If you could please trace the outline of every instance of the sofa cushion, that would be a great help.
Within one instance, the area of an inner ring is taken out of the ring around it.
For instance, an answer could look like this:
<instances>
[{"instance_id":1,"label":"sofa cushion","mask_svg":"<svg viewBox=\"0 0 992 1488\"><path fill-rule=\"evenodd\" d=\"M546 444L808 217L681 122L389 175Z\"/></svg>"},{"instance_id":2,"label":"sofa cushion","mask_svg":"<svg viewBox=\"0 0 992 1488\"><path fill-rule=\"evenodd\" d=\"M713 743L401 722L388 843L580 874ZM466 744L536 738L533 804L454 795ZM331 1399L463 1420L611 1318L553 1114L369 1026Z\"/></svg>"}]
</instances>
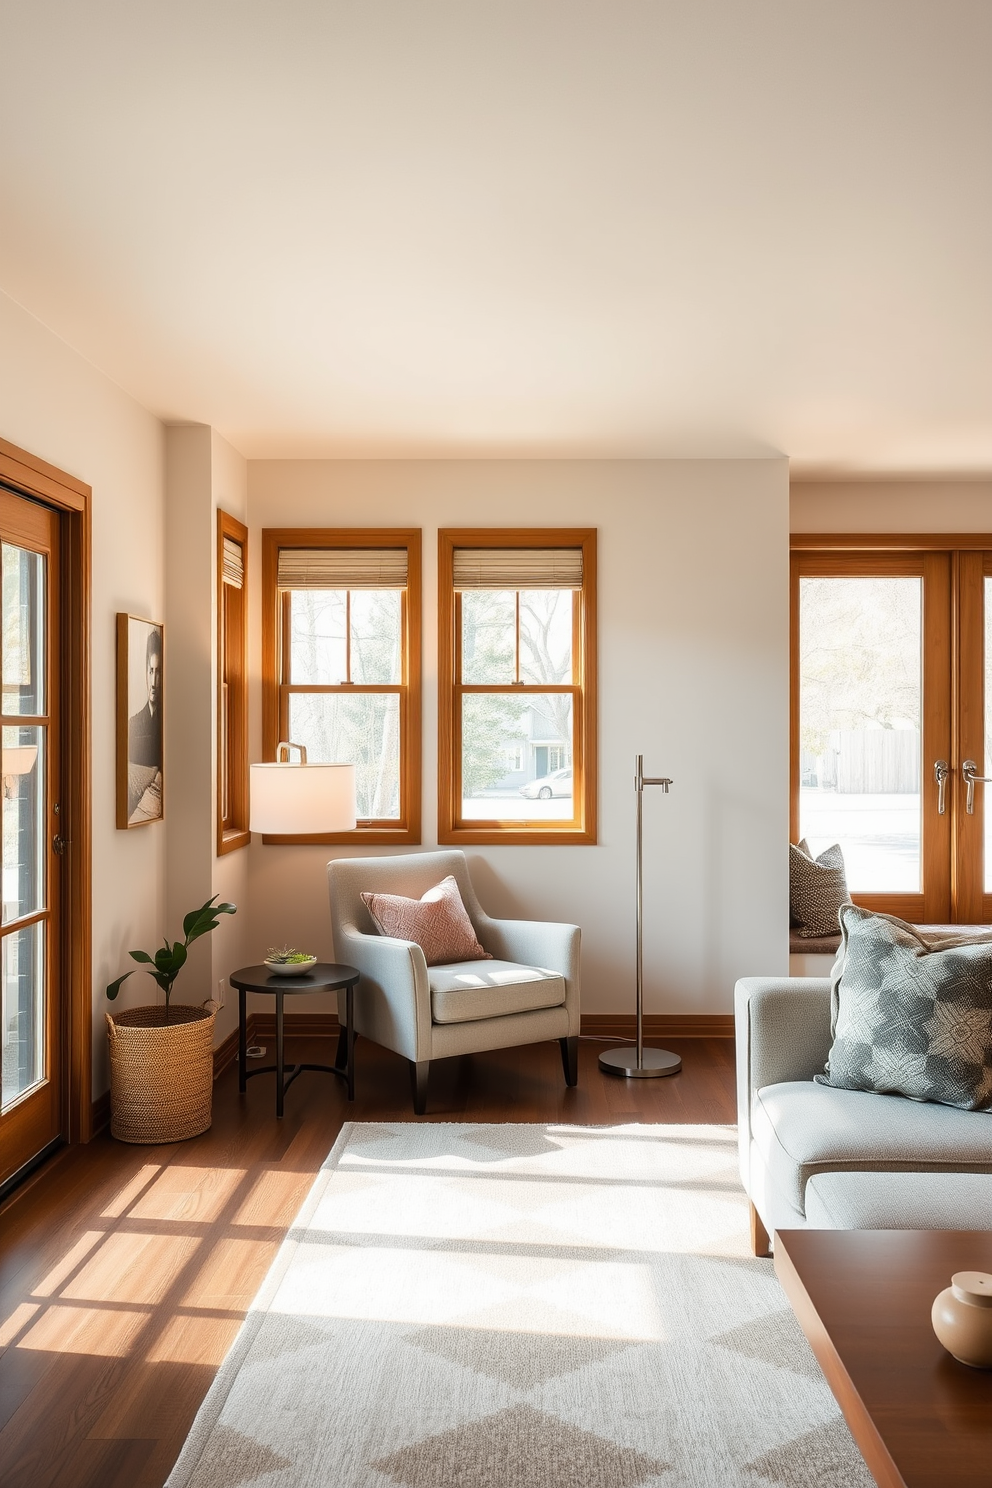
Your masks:
<instances>
[{"instance_id":1,"label":"sofa cushion","mask_svg":"<svg viewBox=\"0 0 992 1488\"><path fill-rule=\"evenodd\" d=\"M464 906L455 876L449 875L417 900L394 894L362 892L361 896L379 932L386 936L413 942L421 946L428 966L456 962L468 959L491 959L478 940L471 920Z\"/></svg>"},{"instance_id":2,"label":"sofa cushion","mask_svg":"<svg viewBox=\"0 0 992 1488\"><path fill-rule=\"evenodd\" d=\"M835 934L838 928L838 911L849 900L842 849L836 843L814 860L804 839L798 845L790 843L790 923L800 939L813 939Z\"/></svg>"},{"instance_id":3,"label":"sofa cushion","mask_svg":"<svg viewBox=\"0 0 992 1488\"><path fill-rule=\"evenodd\" d=\"M927 941L912 925L848 904L840 912L844 948L843 971L832 992L835 1000L834 1037L824 1072L817 1081L849 1090L874 1091L981 1111L992 1109L992 941L961 938L955 943Z\"/></svg>"},{"instance_id":4,"label":"sofa cushion","mask_svg":"<svg viewBox=\"0 0 992 1488\"><path fill-rule=\"evenodd\" d=\"M958 1108L829 1087L806 1080L768 1086L755 1092L752 1104L752 1140L779 1191L802 1213L807 1180L819 1171L992 1171L992 1114L962 1111Z\"/></svg>"},{"instance_id":5,"label":"sofa cushion","mask_svg":"<svg viewBox=\"0 0 992 1488\"><path fill-rule=\"evenodd\" d=\"M565 1003L566 991L564 977L542 968L493 959L482 962L473 960L429 969L428 978L431 991L432 1018L435 1023L458 1023L559 1006Z\"/></svg>"},{"instance_id":6,"label":"sofa cushion","mask_svg":"<svg viewBox=\"0 0 992 1488\"><path fill-rule=\"evenodd\" d=\"M808 1182L805 1195L805 1212L808 1225L813 1228L854 1229L992 1229L992 1173L938 1172L839 1173L816 1173Z\"/></svg>"}]
</instances>

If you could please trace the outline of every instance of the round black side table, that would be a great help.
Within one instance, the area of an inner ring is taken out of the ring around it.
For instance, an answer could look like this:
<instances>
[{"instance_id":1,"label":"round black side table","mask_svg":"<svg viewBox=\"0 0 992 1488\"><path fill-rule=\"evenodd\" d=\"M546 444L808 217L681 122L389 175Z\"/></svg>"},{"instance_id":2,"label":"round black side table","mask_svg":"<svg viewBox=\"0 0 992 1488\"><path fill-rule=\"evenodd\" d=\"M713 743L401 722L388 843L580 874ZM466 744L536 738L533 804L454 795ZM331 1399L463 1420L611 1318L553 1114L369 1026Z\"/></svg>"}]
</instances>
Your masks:
<instances>
[{"instance_id":1,"label":"round black side table","mask_svg":"<svg viewBox=\"0 0 992 1488\"><path fill-rule=\"evenodd\" d=\"M265 965L256 965L241 969L229 976L230 984L239 992L239 1038L238 1045L239 1091L244 1094L248 1078L264 1073L276 1072L276 1116L283 1118L285 1092L303 1070L333 1073L345 1080L349 1100L354 1100L354 989L361 972L348 965L317 962L308 973L296 976L273 975ZM284 1074L284 1003L287 996L333 991L346 989L346 1021L339 1040L337 1061L334 1066L315 1064L296 1064L286 1078ZM276 1064L247 1071L246 1066L246 996L248 992L274 995L276 1002Z\"/></svg>"}]
</instances>

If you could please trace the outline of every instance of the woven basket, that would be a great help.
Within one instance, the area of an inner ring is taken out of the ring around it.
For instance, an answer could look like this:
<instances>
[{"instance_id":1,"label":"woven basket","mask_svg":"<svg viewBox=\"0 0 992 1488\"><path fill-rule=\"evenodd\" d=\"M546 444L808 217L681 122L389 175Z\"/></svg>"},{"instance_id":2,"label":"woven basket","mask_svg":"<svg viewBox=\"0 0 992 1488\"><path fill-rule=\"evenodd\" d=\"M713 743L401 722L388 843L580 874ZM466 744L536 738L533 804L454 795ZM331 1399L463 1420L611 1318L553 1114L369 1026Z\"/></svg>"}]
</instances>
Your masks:
<instances>
[{"instance_id":1,"label":"woven basket","mask_svg":"<svg viewBox=\"0 0 992 1488\"><path fill-rule=\"evenodd\" d=\"M155 1144L182 1141L208 1130L212 1116L213 1063L212 1044L217 1004L210 1000L201 1007L172 1005L168 1026L163 1023L165 1009L160 1006L141 1006L106 1015L110 1043L112 1135L122 1141L139 1144Z\"/></svg>"}]
</instances>

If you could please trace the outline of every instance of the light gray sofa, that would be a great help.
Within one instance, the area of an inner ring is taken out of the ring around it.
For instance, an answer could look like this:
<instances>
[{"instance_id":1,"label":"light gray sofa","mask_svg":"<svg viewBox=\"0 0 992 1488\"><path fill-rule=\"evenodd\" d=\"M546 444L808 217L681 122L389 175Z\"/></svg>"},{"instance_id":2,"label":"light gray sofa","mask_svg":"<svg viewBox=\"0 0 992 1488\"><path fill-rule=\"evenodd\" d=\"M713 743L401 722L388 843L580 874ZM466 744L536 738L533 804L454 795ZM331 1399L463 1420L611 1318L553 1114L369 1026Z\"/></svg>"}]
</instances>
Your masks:
<instances>
[{"instance_id":1,"label":"light gray sofa","mask_svg":"<svg viewBox=\"0 0 992 1488\"><path fill-rule=\"evenodd\" d=\"M340 961L357 967L363 973L354 998L356 1032L407 1057L412 1067L415 1113L425 1113L430 1060L554 1039L560 1042L566 1085L577 1083L580 1010L580 929L572 924L491 918L481 909L463 851L443 850L424 853L333 860L327 866L334 951ZM428 967L419 944L379 935L361 895L364 890L418 899L448 875L453 875L480 944L493 958ZM343 994L339 994L339 1015L343 1018Z\"/></svg>"},{"instance_id":2,"label":"light gray sofa","mask_svg":"<svg viewBox=\"0 0 992 1488\"><path fill-rule=\"evenodd\" d=\"M814 1083L813 1076L822 1072L831 1044L829 979L812 978L745 978L737 983L735 997L740 1164L742 1180L751 1202L752 1240L755 1255L769 1254L769 1237L778 1229L817 1227L870 1228L992 1228L992 1115L892 1096L836 1089ZM983 1175L959 1183L957 1175Z\"/></svg>"}]
</instances>

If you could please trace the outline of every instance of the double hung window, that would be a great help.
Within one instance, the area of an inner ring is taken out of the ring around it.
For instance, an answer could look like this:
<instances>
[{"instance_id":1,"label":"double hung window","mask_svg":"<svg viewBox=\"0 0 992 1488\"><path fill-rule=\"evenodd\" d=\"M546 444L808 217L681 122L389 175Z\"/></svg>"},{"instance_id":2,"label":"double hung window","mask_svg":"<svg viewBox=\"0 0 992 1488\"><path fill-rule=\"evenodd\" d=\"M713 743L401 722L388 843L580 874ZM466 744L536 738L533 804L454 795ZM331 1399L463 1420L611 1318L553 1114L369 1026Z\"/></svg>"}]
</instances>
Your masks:
<instances>
[{"instance_id":1,"label":"double hung window","mask_svg":"<svg viewBox=\"0 0 992 1488\"><path fill-rule=\"evenodd\" d=\"M594 842L596 837L595 758L595 532L590 530L442 530L439 541L439 842Z\"/></svg>"},{"instance_id":2,"label":"double hung window","mask_svg":"<svg viewBox=\"0 0 992 1488\"><path fill-rule=\"evenodd\" d=\"M247 642L247 559L248 531L241 522L221 510L217 515L218 648L217 815L217 854L221 855L247 845L250 840L248 821L248 710L246 664Z\"/></svg>"},{"instance_id":3,"label":"double hung window","mask_svg":"<svg viewBox=\"0 0 992 1488\"><path fill-rule=\"evenodd\" d=\"M358 826L355 831L302 839L343 843L364 836L385 844L420 841L420 531L378 530L270 530L263 533L263 722L265 758L272 759L281 739L305 746L310 761L352 763L356 768Z\"/></svg>"}]
</instances>

